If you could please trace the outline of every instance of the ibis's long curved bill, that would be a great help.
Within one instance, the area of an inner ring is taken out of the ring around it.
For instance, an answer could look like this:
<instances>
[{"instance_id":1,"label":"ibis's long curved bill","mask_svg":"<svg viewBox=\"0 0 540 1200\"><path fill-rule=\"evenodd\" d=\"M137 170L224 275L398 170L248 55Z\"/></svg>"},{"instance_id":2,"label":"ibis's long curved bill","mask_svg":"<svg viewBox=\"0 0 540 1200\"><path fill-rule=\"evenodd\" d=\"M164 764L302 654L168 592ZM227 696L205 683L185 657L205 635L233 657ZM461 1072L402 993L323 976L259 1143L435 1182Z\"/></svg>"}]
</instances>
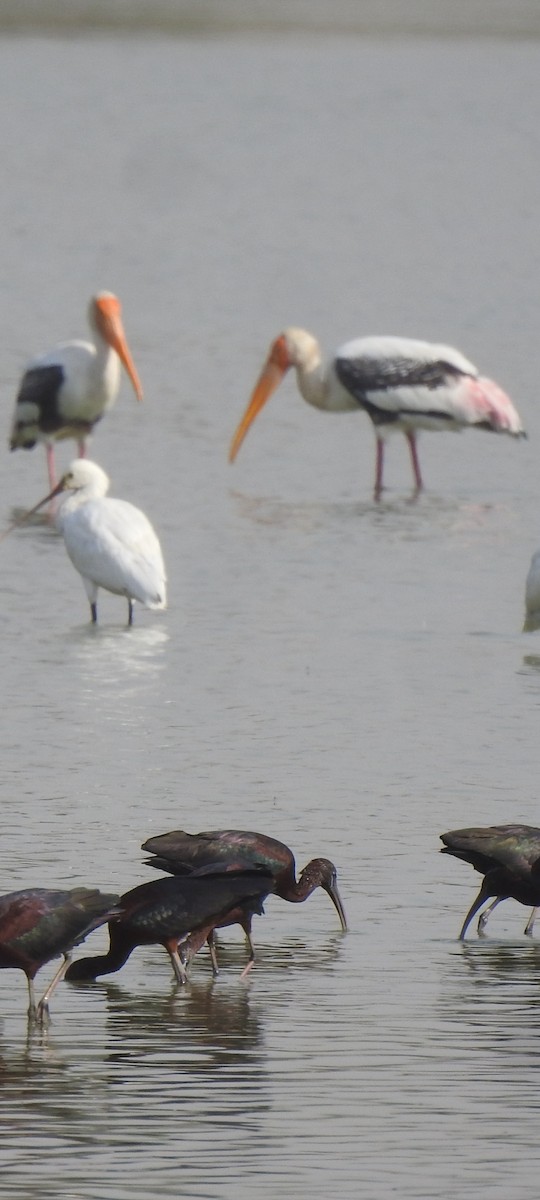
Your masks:
<instances>
[{"instance_id":1,"label":"ibis's long curved bill","mask_svg":"<svg viewBox=\"0 0 540 1200\"><path fill-rule=\"evenodd\" d=\"M143 396L142 387L127 341L119 310L119 304L116 297L101 296L96 303L98 325L100 332L110 346L116 351L131 381L137 400L142 402Z\"/></svg>"},{"instance_id":2,"label":"ibis's long curved bill","mask_svg":"<svg viewBox=\"0 0 540 1200\"><path fill-rule=\"evenodd\" d=\"M65 481L64 476L52 491L29 510L25 512L12 523L0 536L0 542L6 539L11 532L23 524L42 507L49 501L65 490Z\"/></svg>"},{"instance_id":3,"label":"ibis's long curved bill","mask_svg":"<svg viewBox=\"0 0 540 1200\"><path fill-rule=\"evenodd\" d=\"M229 462L233 462L250 426L266 402L281 383L286 369L269 358L266 363L257 381L247 408L237 428L232 440L229 453Z\"/></svg>"},{"instance_id":4,"label":"ibis's long curved bill","mask_svg":"<svg viewBox=\"0 0 540 1200\"><path fill-rule=\"evenodd\" d=\"M330 886L330 885L325 889L331 899L336 909L340 919L342 929L345 933L348 927L345 913L343 905L336 885Z\"/></svg>"}]
</instances>

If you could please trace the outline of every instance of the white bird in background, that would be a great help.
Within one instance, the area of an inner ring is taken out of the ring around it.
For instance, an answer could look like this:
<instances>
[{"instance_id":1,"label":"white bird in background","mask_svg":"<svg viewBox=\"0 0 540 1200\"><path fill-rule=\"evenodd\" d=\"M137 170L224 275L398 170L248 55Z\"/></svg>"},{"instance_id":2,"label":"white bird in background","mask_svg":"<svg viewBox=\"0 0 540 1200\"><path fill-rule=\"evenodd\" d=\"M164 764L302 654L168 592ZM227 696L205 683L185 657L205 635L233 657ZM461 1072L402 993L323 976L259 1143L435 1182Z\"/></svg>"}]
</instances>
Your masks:
<instances>
[{"instance_id":1,"label":"white bird in background","mask_svg":"<svg viewBox=\"0 0 540 1200\"><path fill-rule=\"evenodd\" d=\"M126 501L107 497L109 480L105 472L95 463L86 459L76 459L51 493L14 524L19 525L53 497L65 493L56 513L55 524L63 536L68 555L82 577L90 605L92 622L97 624L97 595L100 587L112 593L125 596L128 601L128 624L133 625L133 600L149 608L162 609L166 607L166 576L160 544L152 526L143 512ZM11 526L3 537L15 527Z\"/></svg>"},{"instance_id":2,"label":"white bird in background","mask_svg":"<svg viewBox=\"0 0 540 1200\"><path fill-rule=\"evenodd\" d=\"M331 412L365 411L373 423L376 439L376 470L374 494L377 500L382 492L385 438L393 431L402 432L408 440L416 491L423 488L416 442L418 430L459 430L468 426L526 437L518 414L508 396L492 381L479 375L477 370L456 348L396 337L367 337L347 342L325 365L316 339L304 329L287 328L272 344L246 410L233 437L229 458L233 461L248 430L259 411L278 386L289 368L295 367L298 387L304 399L314 407Z\"/></svg>"},{"instance_id":3,"label":"white bird in background","mask_svg":"<svg viewBox=\"0 0 540 1200\"><path fill-rule=\"evenodd\" d=\"M73 438L77 441L80 458L85 456L87 438L94 426L114 403L119 393L122 363L132 383L137 399L142 400L142 387L127 342L122 322L120 300L110 292L102 291L89 302L88 321L94 336L93 342L77 340L65 342L30 362L23 376L17 397L10 439L10 450L19 448L32 449L38 441L45 444L50 487L54 487L56 482L54 444L57 440Z\"/></svg>"},{"instance_id":4,"label":"white bird in background","mask_svg":"<svg viewBox=\"0 0 540 1200\"><path fill-rule=\"evenodd\" d=\"M523 632L531 632L540 628L540 549L532 557L526 581L525 596L525 620L523 628Z\"/></svg>"}]
</instances>

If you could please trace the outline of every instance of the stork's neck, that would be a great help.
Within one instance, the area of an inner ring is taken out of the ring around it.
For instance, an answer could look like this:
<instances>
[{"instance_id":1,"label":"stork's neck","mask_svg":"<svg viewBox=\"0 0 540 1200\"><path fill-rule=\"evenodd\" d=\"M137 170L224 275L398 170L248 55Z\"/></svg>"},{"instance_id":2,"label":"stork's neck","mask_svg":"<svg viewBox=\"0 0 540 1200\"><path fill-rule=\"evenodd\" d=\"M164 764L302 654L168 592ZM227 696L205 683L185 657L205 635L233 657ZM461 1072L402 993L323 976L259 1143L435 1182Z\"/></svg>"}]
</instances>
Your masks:
<instances>
[{"instance_id":1,"label":"stork's neck","mask_svg":"<svg viewBox=\"0 0 540 1200\"><path fill-rule=\"evenodd\" d=\"M303 398L311 405L320 409L325 409L327 405L328 388L326 371L320 357L318 362L309 366L297 365L296 369L298 386Z\"/></svg>"},{"instance_id":2,"label":"stork's neck","mask_svg":"<svg viewBox=\"0 0 540 1200\"><path fill-rule=\"evenodd\" d=\"M288 329L285 335L288 342L291 364L296 370L298 387L304 399L311 405L318 408L325 408L327 397L327 373L323 362L320 348L316 339L305 330L295 329Z\"/></svg>"}]
</instances>

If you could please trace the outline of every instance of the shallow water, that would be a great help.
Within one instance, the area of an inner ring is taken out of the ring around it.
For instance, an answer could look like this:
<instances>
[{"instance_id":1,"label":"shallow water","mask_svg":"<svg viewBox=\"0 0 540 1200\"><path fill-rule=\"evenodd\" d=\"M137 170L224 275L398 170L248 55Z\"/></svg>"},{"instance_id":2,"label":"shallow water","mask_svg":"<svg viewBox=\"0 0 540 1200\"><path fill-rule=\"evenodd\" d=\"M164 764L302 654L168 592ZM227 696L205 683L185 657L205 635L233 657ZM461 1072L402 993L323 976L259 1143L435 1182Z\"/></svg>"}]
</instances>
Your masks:
<instances>
[{"instance_id":1,"label":"shallow water","mask_svg":"<svg viewBox=\"0 0 540 1200\"><path fill-rule=\"evenodd\" d=\"M121 974L92 986L61 986L48 1035L26 1034L24 977L0 973L1 1195L28 1199L125 1200L129 1197L323 1197L495 1197L536 1198L540 949L522 936L527 913L509 901L491 917L488 940L460 946L455 937L479 882L469 866L438 856L438 833L467 824L538 820L537 790L540 642L521 633L525 571L539 542L537 369L540 49L537 43L258 36L239 39L7 39L0 43L2 192L0 196L2 363L6 439L17 381L26 357L63 337L83 335L87 297L100 286L117 290L146 399L136 407L127 387L94 439L93 454L112 477L114 491L147 511L161 536L169 572L170 606L165 615L140 611L127 631L123 601L104 595L99 629L89 628L85 594L59 539L41 520L3 542L2 892L34 884L94 884L122 891L150 877L138 847L150 835L173 828L255 828L291 844L301 866L316 853L335 860L351 932L342 937L333 908L320 891L298 908L270 899L253 929L259 960L247 982L239 978L246 956L238 930L221 938L221 974L213 983L205 953L196 960L185 992L175 991L162 950L138 950ZM379 505L372 502L373 437L363 416L335 418L310 411L287 381L252 429L233 468L226 449L271 338L292 322L314 331L328 350L358 333L387 332L454 343L511 392L531 436L525 444L475 433L421 439L426 494L412 503L406 447L398 438L388 447L388 489ZM0 493L4 524L47 490L44 455L5 454ZM106 938L98 932L87 945L98 953Z\"/></svg>"}]
</instances>

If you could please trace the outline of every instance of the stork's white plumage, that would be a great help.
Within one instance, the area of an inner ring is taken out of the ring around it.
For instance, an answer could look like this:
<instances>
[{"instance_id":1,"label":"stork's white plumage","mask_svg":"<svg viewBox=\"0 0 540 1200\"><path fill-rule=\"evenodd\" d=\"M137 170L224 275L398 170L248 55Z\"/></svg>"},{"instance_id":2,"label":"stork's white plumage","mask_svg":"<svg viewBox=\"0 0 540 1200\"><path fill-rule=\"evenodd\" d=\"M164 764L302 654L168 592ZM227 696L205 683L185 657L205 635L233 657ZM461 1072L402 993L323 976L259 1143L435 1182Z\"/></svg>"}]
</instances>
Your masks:
<instances>
[{"instance_id":1,"label":"stork's white plumage","mask_svg":"<svg viewBox=\"0 0 540 1200\"><path fill-rule=\"evenodd\" d=\"M132 383L137 399L142 400L142 387L127 342L122 322L120 300L110 292L100 292L89 302L88 319L94 340L89 342L77 340L66 342L32 360L24 373L17 397L10 438L10 449L32 449L37 442L45 443L50 486L55 487L54 443L58 440L72 438L77 441L80 456L85 457L86 440L95 425L115 402L119 391L122 363Z\"/></svg>"},{"instance_id":2,"label":"stork's white plumage","mask_svg":"<svg viewBox=\"0 0 540 1200\"><path fill-rule=\"evenodd\" d=\"M92 622L97 623L97 598L99 587L128 599L128 625L133 622L133 600L153 610L166 608L166 576L160 544L152 526L143 512L126 501L107 497L109 480L105 472L95 463L86 459L76 459L51 493L36 505L26 517L56 496L64 494L54 520L63 537L68 555L82 577L90 605Z\"/></svg>"},{"instance_id":3,"label":"stork's white plumage","mask_svg":"<svg viewBox=\"0 0 540 1200\"><path fill-rule=\"evenodd\" d=\"M291 367L295 367L298 387L304 399L312 406L330 412L366 411L373 423L377 446L375 496L379 498L382 490L385 438L393 431L402 432L408 439L416 491L423 488L415 436L419 430L459 430L469 426L525 437L520 418L510 399L492 380L479 376L477 369L457 350L449 346L395 337L366 337L347 342L326 364L322 360L320 348L315 338L304 329L287 328L272 344L265 363L231 443L230 460L234 459L253 420Z\"/></svg>"}]
</instances>

